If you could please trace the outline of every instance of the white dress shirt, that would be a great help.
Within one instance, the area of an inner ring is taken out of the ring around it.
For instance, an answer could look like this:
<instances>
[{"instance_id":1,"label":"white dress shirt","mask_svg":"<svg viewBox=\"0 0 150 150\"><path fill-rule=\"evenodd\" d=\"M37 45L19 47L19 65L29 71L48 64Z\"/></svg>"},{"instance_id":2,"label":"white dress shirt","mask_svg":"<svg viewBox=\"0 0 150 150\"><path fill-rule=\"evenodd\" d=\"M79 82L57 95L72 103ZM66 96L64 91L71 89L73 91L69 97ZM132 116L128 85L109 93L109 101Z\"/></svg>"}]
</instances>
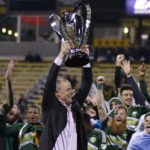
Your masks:
<instances>
[{"instance_id":1,"label":"white dress shirt","mask_svg":"<svg viewBox=\"0 0 150 150\"><path fill-rule=\"evenodd\" d=\"M54 150L77 150L77 136L76 127L76 123L73 117L73 114L71 110L71 105L69 106L66 105L64 101L60 100L59 100L67 109L67 122L66 126L62 132L60 134L56 140L55 145L53 149Z\"/></svg>"}]
</instances>

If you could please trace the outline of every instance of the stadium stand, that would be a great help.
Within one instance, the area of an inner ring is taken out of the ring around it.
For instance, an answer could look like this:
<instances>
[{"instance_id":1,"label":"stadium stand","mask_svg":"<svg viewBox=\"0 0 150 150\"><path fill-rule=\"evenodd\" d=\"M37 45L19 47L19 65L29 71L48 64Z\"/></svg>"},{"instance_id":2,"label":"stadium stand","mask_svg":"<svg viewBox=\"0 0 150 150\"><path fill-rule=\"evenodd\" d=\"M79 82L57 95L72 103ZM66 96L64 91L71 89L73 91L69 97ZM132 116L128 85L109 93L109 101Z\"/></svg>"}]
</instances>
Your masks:
<instances>
[{"instance_id":1,"label":"stadium stand","mask_svg":"<svg viewBox=\"0 0 150 150\"><path fill-rule=\"evenodd\" d=\"M15 66L13 74L12 82L14 93L14 99L17 101L20 95L20 94L24 94L25 96L28 100L28 102L35 102L40 108L41 106L41 102L43 91L44 84L46 80L47 72L53 60L54 59L43 59L43 62L39 63L27 63L22 59L15 59ZM95 82L96 77L100 75L105 76L106 80L106 83L107 81L109 85L114 83L114 77L115 65L113 64L105 64L97 61L94 65L93 68L93 78ZM5 77L5 73L9 59L0 59L0 78L1 76L0 82L1 88L0 93L0 104L5 102L6 98L6 92ZM76 90L79 86L80 85L81 73L81 68L72 68L64 66L61 71L59 75L60 76L66 77L67 73L71 76L76 76L77 81L78 81L75 87ZM138 81L138 76L137 71L139 64L133 64L132 67L132 71L136 80ZM149 86L150 80L149 70L147 70L147 75L146 80ZM149 65L146 65L148 69ZM149 90L150 92L150 87Z\"/></svg>"}]
</instances>

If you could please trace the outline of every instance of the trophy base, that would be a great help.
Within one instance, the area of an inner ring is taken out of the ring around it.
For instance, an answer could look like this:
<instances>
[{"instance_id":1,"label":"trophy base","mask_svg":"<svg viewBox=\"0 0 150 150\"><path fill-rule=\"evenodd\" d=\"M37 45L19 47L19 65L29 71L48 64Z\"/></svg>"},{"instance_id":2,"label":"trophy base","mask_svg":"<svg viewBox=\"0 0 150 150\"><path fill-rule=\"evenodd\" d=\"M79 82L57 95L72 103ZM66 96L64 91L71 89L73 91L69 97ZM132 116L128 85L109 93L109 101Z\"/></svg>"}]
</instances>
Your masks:
<instances>
[{"instance_id":1,"label":"trophy base","mask_svg":"<svg viewBox=\"0 0 150 150\"><path fill-rule=\"evenodd\" d=\"M67 56L67 60L65 61L65 65L69 67L80 67L85 65L90 62L89 56L85 53L81 51L75 51L77 52L69 53Z\"/></svg>"}]
</instances>

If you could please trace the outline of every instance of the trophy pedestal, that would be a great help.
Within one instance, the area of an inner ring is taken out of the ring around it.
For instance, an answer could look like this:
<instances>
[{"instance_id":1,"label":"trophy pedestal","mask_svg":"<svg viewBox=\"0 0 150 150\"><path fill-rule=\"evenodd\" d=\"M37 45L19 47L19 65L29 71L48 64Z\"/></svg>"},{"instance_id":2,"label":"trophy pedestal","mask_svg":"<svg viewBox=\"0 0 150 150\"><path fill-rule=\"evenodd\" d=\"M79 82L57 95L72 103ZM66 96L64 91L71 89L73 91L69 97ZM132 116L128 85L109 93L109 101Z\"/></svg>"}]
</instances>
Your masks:
<instances>
[{"instance_id":1,"label":"trophy pedestal","mask_svg":"<svg viewBox=\"0 0 150 150\"><path fill-rule=\"evenodd\" d=\"M67 58L66 59L68 60L65 61L65 65L69 67L80 67L85 65L90 62L89 57L87 54L81 51L74 51L76 52L71 52L66 56Z\"/></svg>"}]
</instances>

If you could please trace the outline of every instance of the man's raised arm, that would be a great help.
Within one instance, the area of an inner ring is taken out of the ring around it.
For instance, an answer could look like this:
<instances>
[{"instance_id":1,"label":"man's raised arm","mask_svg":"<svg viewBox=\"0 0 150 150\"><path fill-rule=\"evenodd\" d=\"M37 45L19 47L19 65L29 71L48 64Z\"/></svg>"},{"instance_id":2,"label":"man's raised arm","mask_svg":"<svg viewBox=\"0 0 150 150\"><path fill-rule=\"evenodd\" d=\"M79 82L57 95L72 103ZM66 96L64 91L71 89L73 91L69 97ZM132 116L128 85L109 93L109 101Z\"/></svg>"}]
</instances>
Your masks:
<instances>
[{"instance_id":1,"label":"man's raised arm","mask_svg":"<svg viewBox=\"0 0 150 150\"><path fill-rule=\"evenodd\" d=\"M7 95L7 99L6 103L1 106L1 110L0 110L4 116L5 115L9 112L9 111L13 105L14 104L13 97L13 93L11 81L12 73L14 66L14 60L10 60L10 62L9 62L5 77L6 83Z\"/></svg>"},{"instance_id":2,"label":"man's raised arm","mask_svg":"<svg viewBox=\"0 0 150 150\"><path fill-rule=\"evenodd\" d=\"M139 105L145 106L145 102L146 100L143 94L137 84L137 83L132 75L130 63L130 61L124 60L122 63L122 67L126 75L127 79L127 84L131 85L133 89L133 93L135 100L136 104L141 104Z\"/></svg>"},{"instance_id":3,"label":"man's raised arm","mask_svg":"<svg viewBox=\"0 0 150 150\"><path fill-rule=\"evenodd\" d=\"M82 82L80 87L78 91L74 97L74 98L78 100L78 102L82 108L82 105L84 101L88 95L92 84L93 80L92 68L90 63L87 64L82 67ZM89 47L88 45L84 45L79 49L84 52L89 56Z\"/></svg>"},{"instance_id":4,"label":"man's raised arm","mask_svg":"<svg viewBox=\"0 0 150 150\"><path fill-rule=\"evenodd\" d=\"M99 116L100 121L101 123L107 118L107 114L104 104L104 98L103 91L102 87L105 81L105 80L104 76L101 76L97 77L97 82L96 80L97 84L97 87L95 100L97 105Z\"/></svg>"},{"instance_id":5,"label":"man's raised arm","mask_svg":"<svg viewBox=\"0 0 150 150\"><path fill-rule=\"evenodd\" d=\"M71 41L63 41L61 44L61 48L59 53L55 60L54 61L50 69L48 74L46 83L45 84L43 97L42 106L43 112L46 113L51 110L52 107L53 109L53 104L56 102L50 100L55 96L56 87L56 83L57 77L63 61L65 55L69 53L69 51L73 46ZM46 115L45 113L44 117Z\"/></svg>"}]
</instances>

